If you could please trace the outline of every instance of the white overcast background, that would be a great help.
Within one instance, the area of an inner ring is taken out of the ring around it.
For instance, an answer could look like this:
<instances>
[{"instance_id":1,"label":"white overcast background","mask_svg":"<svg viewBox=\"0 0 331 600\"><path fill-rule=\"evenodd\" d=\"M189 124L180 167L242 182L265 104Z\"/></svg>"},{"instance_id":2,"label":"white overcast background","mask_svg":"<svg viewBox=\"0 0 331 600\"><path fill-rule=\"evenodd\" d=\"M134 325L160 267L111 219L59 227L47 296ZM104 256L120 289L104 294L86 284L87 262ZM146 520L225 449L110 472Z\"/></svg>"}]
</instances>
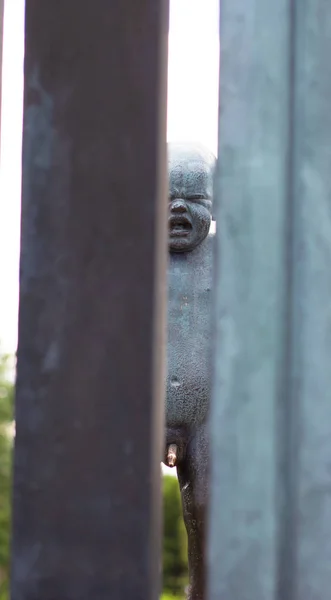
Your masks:
<instances>
[{"instance_id":1,"label":"white overcast background","mask_svg":"<svg viewBox=\"0 0 331 600\"><path fill-rule=\"evenodd\" d=\"M217 147L218 77L219 50L218 31L218 0L171 0L170 10L168 101L168 141L184 140L200 141L216 153ZM19 253L20 227L21 161L22 106L23 98L24 18L24 0L5 0L2 84L0 191L0 350L14 354L17 346Z\"/></svg>"}]
</instances>

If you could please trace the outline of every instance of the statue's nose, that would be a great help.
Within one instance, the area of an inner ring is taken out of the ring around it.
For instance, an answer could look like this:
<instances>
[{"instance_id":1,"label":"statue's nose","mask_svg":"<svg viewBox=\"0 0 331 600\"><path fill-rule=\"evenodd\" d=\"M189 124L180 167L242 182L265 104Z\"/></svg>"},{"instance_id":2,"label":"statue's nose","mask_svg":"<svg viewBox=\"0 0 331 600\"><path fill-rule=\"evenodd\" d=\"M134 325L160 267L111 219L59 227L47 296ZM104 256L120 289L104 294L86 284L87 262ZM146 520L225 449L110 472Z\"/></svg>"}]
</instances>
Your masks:
<instances>
[{"instance_id":1,"label":"statue's nose","mask_svg":"<svg viewBox=\"0 0 331 600\"><path fill-rule=\"evenodd\" d=\"M171 206L171 212L182 213L186 212L187 210L186 205L184 201L180 199L176 199L172 201Z\"/></svg>"}]
</instances>

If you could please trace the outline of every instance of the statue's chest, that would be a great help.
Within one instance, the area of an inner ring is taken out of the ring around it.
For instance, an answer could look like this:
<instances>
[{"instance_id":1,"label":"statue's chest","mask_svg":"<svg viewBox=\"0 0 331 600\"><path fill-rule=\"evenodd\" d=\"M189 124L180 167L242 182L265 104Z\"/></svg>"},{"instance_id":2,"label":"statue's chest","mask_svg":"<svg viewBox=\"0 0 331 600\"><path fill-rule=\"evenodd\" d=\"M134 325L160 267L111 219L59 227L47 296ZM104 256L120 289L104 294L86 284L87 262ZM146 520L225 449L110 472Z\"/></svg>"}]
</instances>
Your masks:
<instances>
[{"instance_id":1,"label":"statue's chest","mask_svg":"<svg viewBox=\"0 0 331 600\"><path fill-rule=\"evenodd\" d=\"M200 363L201 369L205 369L210 343L212 276L212 239L208 238L198 249L190 253L170 255L168 271L168 372L176 370L192 370Z\"/></svg>"},{"instance_id":2,"label":"statue's chest","mask_svg":"<svg viewBox=\"0 0 331 600\"><path fill-rule=\"evenodd\" d=\"M201 245L198 252L179 255L171 255L168 270L168 329L167 352L167 392L166 421L168 426L176 426L201 421L206 417L210 393L210 353L212 266L211 244Z\"/></svg>"},{"instance_id":3,"label":"statue's chest","mask_svg":"<svg viewBox=\"0 0 331 600\"><path fill-rule=\"evenodd\" d=\"M171 256L168 273L168 344L173 344L177 341L181 343L185 340L190 344L201 345L202 339L209 331L209 327L211 304L212 275L211 270L211 256L176 255Z\"/></svg>"}]
</instances>

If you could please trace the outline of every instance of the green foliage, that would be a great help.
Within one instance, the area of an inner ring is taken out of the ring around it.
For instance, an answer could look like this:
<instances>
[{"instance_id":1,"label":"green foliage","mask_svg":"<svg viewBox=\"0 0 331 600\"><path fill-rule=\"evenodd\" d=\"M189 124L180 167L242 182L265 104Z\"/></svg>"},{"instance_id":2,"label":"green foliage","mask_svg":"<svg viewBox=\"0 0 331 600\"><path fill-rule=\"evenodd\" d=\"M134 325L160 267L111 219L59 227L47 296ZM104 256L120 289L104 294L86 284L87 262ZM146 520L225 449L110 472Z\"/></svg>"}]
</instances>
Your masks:
<instances>
[{"instance_id":1,"label":"green foliage","mask_svg":"<svg viewBox=\"0 0 331 600\"><path fill-rule=\"evenodd\" d=\"M163 582L164 592L172 594L182 594L187 581L187 538L186 531L182 516L182 511L180 493L177 478L166 474L163 478L164 533L163 531Z\"/></svg>"},{"instance_id":2,"label":"green foliage","mask_svg":"<svg viewBox=\"0 0 331 600\"><path fill-rule=\"evenodd\" d=\"M7 380L7 372L8 358L0 355L0 600L8 600L9 596L8 585L9 587L9 554L11 509L10 500L11 478L12 444L12 437L10 433L10 426L12 422L13 406L13 385Z\"/></svg>"}]
</instances>

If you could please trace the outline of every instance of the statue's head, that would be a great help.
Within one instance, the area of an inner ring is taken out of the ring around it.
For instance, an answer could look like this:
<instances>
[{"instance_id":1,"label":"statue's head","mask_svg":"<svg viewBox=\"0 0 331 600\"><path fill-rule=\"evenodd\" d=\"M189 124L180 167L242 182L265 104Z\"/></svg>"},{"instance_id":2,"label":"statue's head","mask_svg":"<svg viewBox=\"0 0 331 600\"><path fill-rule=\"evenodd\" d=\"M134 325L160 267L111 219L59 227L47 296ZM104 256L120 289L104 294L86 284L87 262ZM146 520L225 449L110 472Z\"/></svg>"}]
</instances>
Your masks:
<instances>
[{"instance_id":1,"label":"statue's head","mask_svg":"<svg viewBox=\"0 0 331 600\"><path fill-rule=\"evenodd\" d=\"M213 154L199 144L191 143L168 143L169 194L169 248L171 252L188 252L197 247L208 235L212 217L211 213L212 205L213 181L215 158Z\"/></svg>"}]
</instances>

